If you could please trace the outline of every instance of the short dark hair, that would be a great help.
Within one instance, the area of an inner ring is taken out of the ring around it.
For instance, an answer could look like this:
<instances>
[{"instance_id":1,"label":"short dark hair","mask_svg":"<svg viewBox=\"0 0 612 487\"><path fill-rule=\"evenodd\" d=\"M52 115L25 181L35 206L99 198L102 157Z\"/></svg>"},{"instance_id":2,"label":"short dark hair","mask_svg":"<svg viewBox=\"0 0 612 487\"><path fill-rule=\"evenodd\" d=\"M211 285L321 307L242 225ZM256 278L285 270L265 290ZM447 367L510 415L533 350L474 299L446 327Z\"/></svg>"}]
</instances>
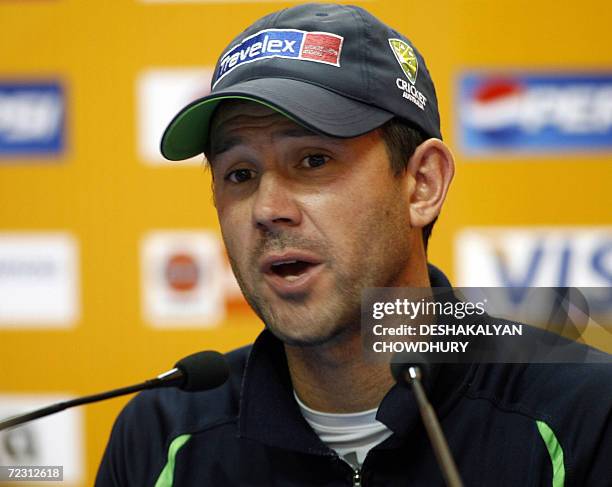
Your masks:
<instances>
[{"instance_id":1,"label":"short dark hair","mask_svg":"<svg viewBox=\"0 0 612 487\"><path fill-rule=\"evenodd\" d=\"M378 128L385 143L390 161L391 169L396 177L405 173L410 159L419 145L425 141L428 137L418 130L400 118L395 117ZM437 217L422 229L422 237L425 250L427 251L428 241Z\"/></svg>"}]
</instances>

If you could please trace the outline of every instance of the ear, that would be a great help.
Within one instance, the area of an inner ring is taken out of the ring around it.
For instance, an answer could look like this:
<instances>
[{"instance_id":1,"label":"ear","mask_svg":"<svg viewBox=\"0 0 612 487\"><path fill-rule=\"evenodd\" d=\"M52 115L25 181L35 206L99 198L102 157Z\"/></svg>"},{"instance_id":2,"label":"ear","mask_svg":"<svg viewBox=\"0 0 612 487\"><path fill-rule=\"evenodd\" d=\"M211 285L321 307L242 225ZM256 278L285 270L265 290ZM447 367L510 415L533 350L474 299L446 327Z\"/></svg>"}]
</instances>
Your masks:
<instances>
[{"instance_id":1,"label":"ear","mask_svg":"<svg viewBox=\"0 0 612 487\"><path fill-rule=\"evenodd\" d=\"M417 147L408 164L408 171L414 179L414 186L410 202L410 217L412 226L422 228L429 224L439 215L454 173L454 158L447 146L439 139L432 138L427 140Z\"/></svg>"}]
</instances>

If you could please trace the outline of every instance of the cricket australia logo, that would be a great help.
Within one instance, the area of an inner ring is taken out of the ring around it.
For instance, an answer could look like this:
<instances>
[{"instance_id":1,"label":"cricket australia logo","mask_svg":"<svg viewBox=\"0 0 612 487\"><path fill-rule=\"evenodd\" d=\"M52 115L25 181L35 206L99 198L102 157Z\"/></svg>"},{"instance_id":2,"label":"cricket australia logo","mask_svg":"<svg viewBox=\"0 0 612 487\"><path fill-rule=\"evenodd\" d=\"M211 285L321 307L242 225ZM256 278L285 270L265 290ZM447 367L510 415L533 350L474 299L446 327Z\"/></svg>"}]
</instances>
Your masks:
<instances>
[{"instance_id":1,"label":"cricket australia logo","mask_svg":"<svg viewBox=\"0 0 612 487\"><path fill-rule=\"evenodd\" d=\"M427 103L427 99L423 93L417 89L415 85L417 80L418 70L418 61L414 50L409 44L402 40L398 39L388 39L389 44L394 55L403 72L410 83L403 78L399 77L396 80L396 87L402 91L402 96L417 106L419 109L424 110Z\"/></svg>"},{"instance_id":2,"label":"cricket australia logo","mask_svg":"<svg viewBox=\"0 0 612 487\"><path fill-rule=\"evenodd\" d=\"M415 53L412 47L405 42L399 39L388 39L390 46L398 62L409 81L414 85L416 82L418 71L418 61Z\"/></svg>"}]
</instances>

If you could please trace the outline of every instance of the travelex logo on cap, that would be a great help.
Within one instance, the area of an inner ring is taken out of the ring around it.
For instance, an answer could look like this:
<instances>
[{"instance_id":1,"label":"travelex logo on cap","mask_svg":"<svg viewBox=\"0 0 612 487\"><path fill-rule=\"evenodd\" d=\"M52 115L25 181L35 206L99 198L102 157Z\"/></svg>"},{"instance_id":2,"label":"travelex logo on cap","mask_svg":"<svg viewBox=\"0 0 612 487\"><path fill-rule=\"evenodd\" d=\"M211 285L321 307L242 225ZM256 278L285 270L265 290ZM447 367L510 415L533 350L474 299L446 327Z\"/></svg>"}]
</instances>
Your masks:
<instances>
[{"instance_id":1,"label":"travelex logo on cap","mask_svg":"<svg viewBox=\"0 0 612 487\"><path fill-rule=\"evenodd\" d=\"M406 83L402 78L396 78L396 85L402 92L402 96L413 103L423 111L427 102L427 98L414 86L416 84L418 72L418 60L413 48L403 40L393 38L388 40L390 46L397 61L411 84Z\"/></svg>"},{"instance_id":2,"label":"travelex logo on cap","mask_svg":"<svg viewBox=\"0 0 612 487\"><path fill-rule=\"evenodd\" d=\"M332 33L324 32L310 32L292 29L266 29L258 32L248 37L228 51L220 60L217 76L213 88L222 78L241 65L268 58L285 58L323 63L340 67L339 60L343 41L343 37Z\"/></svg>"}]
</instances>

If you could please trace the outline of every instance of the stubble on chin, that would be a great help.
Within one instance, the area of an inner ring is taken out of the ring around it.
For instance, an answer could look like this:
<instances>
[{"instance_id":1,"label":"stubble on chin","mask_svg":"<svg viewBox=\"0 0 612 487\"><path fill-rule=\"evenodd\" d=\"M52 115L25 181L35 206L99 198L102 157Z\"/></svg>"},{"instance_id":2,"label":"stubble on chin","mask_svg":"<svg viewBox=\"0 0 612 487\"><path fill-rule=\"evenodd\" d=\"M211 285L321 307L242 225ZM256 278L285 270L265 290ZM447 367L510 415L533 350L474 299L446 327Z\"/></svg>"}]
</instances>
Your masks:
<instances>
[{"instance_id":1,"label":"stubble on chin","mask_svg":"<svg viewBox=\"0 0 612 487\"><path fill-rule=\"evenodd\" d=\"M340 341L345 336L349 334L359 334L360 328L360 297L342 285L334 285L331 291L332 295L308 302L308 300L298 303L294 301L286 301L274 307L268 302L264 302L262 308L262 319L270 331L285 344L297 347L308 347L319 346ZM339 282L336 277L335 282Z\"/></svg>"},{"instance_id":2,"label":"stubble on chin","mask_svg":"<svg viewBox=\"0 0 612 487\"><path fill-rule=\"evenodd\" d=\"M355 289L354 278L338 272L339 263L320 243L300 238L280 236L270 243L264 243L258 246L247 264L254 272L247 277L227 246L229 261L242 293L250 306L265 325L278 339L288 345L300 347L317 346L335 341L352 329L359 334L360 306L360 289ZM288 247L313 251L324 258L326 267L325 272L331 274L332 280L328 296L319 296L315 298L310 294L285 298L275 295L273 300L265 297L261 290L265 284L258 272L256 263L263 254L271 250L282 250Z\"/></svg>"},{"instance_id":3,"label":"stubble on chin","mask_svg":"<svg viewBox=\"0 0 612 487\"><path fill-rule=\"evenodd\" d=\"M230 262L240 288L248 303L267 328L280 340L288 345L300 347L308 347L321 345L336 340L350 329L355 328L359 333L359 324L360 294L355 295L346 285L343 278L335 277L330 296L313 299L310 295L288 298L275 297L276 303L265 297L253 286L247 284L246 280L238 269L235 262L230 256Z\"/></svg>"}]
</instances>

